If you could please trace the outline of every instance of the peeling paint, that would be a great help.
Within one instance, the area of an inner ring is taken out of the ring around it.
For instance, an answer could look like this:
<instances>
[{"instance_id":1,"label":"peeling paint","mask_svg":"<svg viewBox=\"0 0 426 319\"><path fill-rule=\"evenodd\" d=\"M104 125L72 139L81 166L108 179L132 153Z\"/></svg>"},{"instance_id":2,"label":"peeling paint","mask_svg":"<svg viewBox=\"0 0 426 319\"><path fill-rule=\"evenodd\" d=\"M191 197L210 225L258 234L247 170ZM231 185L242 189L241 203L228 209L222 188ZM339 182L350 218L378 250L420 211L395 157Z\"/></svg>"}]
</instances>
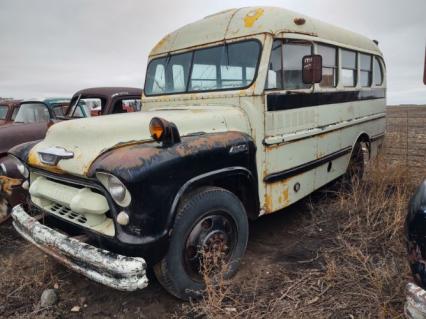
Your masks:
<instances>
[{"instance_id":1,"label":"peeling paint","mask_svg":"<svg viewBox=\"0 0 426 319\"><path fill-rule=\"evenodd\" d=\"M264 13L264 9L260 8L257 9L252 11L247 14L244 18L244 24L246 28L252 28L255 23Z\"/></svg>"}]
</instances>

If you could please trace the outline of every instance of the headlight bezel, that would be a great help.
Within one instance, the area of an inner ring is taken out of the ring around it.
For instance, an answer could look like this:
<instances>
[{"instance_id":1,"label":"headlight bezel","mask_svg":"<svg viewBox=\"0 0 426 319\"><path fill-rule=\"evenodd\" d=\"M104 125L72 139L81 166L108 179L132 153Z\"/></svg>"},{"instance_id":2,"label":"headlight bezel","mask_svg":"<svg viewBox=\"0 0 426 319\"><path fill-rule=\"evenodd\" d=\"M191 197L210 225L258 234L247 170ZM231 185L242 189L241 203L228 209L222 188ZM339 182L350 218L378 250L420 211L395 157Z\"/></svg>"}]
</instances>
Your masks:
<instances>
[{"instance_id":1,"label":"headlight bezel","mask_svg":"<svg viewBox=\"0 0 426 319\"><path fill-rule=\"evenodd\" d=\"M25 162L24 162L17 157L13 155L9 154L9 157L16 166L17 169L19 173L25 180L29 179L30 175L30 172L28 167ZM7 169L5 166L6 170L6 175L7 173Z\"/></svg>"},{"instance_id":2,"label":"headlight bezel","mask_svg":"<svg viewBox=\"0 0 426 319\"><path fill-rule=\"evenodd\" d=\"M122 181L117 177L112 174L105 172L96 172L96 177L105 188L110 195L114 202L121 207L125 208L130 206L131 200L131 195L130 193Z\"/></svg>"}]
</instances>

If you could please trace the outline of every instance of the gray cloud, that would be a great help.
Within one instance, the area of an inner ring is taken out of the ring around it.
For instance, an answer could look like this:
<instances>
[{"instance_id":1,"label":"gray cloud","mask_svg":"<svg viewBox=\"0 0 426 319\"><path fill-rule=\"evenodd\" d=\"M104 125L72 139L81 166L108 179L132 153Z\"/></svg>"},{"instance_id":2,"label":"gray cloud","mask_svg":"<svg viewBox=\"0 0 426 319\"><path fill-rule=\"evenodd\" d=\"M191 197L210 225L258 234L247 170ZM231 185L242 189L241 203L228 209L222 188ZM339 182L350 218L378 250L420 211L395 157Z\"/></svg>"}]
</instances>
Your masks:
<instances>
[{"instance_id":1,"label":"gray cloud","mask_svg":"<svg viewBox=\"0 0 426 319\"><path fill-rule=\"evenodd\" d=\"M10 96L24 98L39 96L68 96L79 89L92 86L113 85L142 87L148 54L151 48L167 33L185 24L199 19L209 14L229 8L231 2L222 0L210 1L168 1L162 0L150 1L124 0L120 1L104 0L40 0L36 1L16 0L1 0L0 5L0 96ZM426 5L425 0L415 0L392 2L385 0L360 0L356 1L324 0L251 1L238 0L232 2L231 6L269 5L288 8L365 35L379 41L387 63L388 79L388 100L390 104L411 103L426 103L426 89L422 83L423 62L426 39L426 20L424 16Z\"/></svg>"}]
</instances>

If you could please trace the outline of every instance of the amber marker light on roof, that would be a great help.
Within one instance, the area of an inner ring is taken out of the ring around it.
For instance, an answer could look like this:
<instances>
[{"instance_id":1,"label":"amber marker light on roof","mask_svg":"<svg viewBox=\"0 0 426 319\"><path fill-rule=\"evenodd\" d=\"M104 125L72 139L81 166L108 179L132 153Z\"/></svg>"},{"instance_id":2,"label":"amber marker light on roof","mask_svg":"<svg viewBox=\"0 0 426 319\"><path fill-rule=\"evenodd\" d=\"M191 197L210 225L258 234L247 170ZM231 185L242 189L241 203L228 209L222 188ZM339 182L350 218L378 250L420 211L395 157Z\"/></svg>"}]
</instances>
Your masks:
<instances>
[{"instance_id":1,"label":"amber marker light on roof","mask_svg":"<svg viewBox=\"0 0 426 319\"><path fill-rule=\"evenodd\" d=\"M294 21L295 24L298 25L304 25L306 22L307 21L303 18L295 18Z\"/></svg>"}]
</instances>

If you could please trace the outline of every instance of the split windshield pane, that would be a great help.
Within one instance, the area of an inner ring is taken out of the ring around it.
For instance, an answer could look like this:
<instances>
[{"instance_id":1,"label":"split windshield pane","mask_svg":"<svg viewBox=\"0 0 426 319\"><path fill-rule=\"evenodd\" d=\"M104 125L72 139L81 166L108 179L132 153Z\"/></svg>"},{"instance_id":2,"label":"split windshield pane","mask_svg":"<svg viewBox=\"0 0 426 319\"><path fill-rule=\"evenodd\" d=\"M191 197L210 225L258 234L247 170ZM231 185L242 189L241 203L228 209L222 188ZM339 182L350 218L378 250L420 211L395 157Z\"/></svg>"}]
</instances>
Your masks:
<instances>
[{"instance_id":1,"label":"split windshield pane","mask_svg":"<svg viewBox=\"0 0 426 319\"><path fill-rule=\"evenodd\" d=\"M155 95L181 93L203 91L211 91L242 88L247 87L253 82L255 76L261 49L259 42L254 40L247 41L223 45L169 56L152 60L149 65L147 71L145 87L145 95Z\"/></svg>"}]
</instances>

